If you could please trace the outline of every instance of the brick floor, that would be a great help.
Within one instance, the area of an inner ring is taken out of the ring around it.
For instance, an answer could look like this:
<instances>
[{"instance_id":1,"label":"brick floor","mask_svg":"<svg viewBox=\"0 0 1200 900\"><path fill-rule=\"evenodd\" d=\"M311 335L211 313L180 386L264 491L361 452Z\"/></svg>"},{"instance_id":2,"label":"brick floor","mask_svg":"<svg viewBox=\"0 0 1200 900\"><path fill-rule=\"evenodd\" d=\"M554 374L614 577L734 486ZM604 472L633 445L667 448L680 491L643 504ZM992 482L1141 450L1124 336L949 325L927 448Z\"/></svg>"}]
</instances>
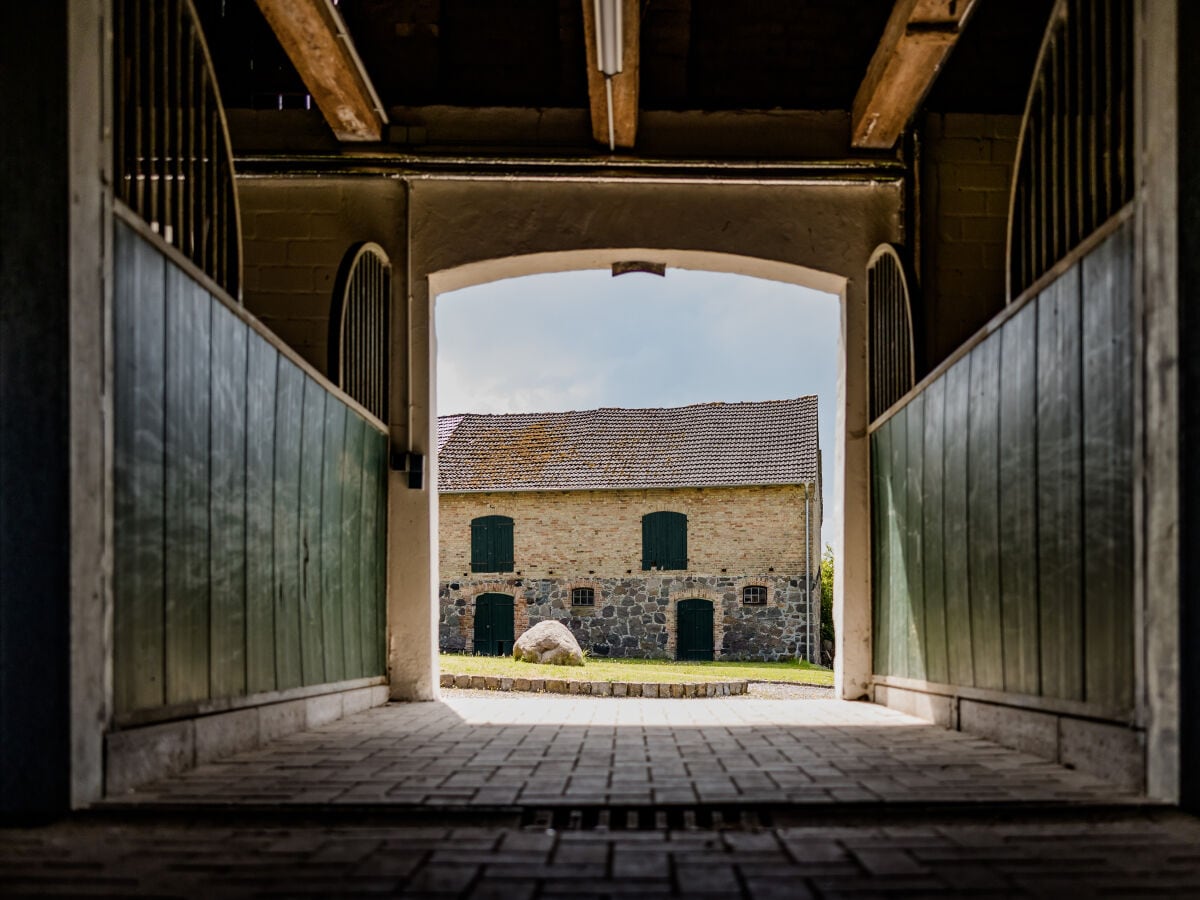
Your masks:
<instances>
[{"instance_id":1,"label":"brick floor","mask_svg":"<svg viewBox=\"0 0 1200 900\"><path fill-rule=\"evenodd\" d=\"M603 699L509 694L490 697L450 697L441 703L393 704L367 711L115 798L121 804L153 805L272 804L305 805L337 804L453 807L723 804L799 804L804 805L972 803L1113 804L1138 800L1092 778L962 733L948 731L879 705L825 701Z\"/></svg>"},{"instance_id":2,"label":"brick floor","mask_svg":"<svg viewBox=\"0 0 1200 900\"><path fill-rule=\"evenodd\" d=\"M1018 820L927 818L890 825L883 821L732 830L567 830L299 822L280 812L274 821L208 820L187 824L119 811L34 829L0 829L0 896L82 895L243 897L389 895L474 898L528 898L717 897L766 898L916 896L1200 896L1200 821L1177 813L1132 810L1102 818L1035 812Z\"/></svg>"}]
</instances>

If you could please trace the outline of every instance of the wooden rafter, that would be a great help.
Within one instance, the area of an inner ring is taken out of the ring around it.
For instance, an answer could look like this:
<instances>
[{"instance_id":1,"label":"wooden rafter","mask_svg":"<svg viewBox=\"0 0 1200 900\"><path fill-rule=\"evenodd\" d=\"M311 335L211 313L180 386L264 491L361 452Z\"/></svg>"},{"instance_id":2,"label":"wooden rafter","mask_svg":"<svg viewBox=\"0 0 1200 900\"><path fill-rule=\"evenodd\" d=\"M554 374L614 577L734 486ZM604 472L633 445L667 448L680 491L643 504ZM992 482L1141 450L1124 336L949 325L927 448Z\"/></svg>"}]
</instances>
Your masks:
<instances>
[{"instance_id":1,"label":"wooden rafter","mask_svg":"<svg viewBox=\"0 0 1200 900\"><path fill-rule=\"evenodd\" d=\"M258 5L337 138L342 141L380 141L386 115L351 40L343 19L331 0L257 0Z\"/></svg>"},{"instance_id":2,"label":"wooden rafter","mask_svg":"<svg viewBox=\"0 0 1200 900\"><path fill-rule=\"evenodd\" d=\"M975 0L897 0L888 21L882 38L872 58L854 101L852 113L852 143L854 147L869 149L891 149L928 91L961 32L975 4Z\"/></svg>"},{"instance_id":3,"label":"wooden rafter","mask_svg":"<svg viewBox=\"0 0 1200 900\"><path fill-rule=\"evenodd\" d=\"M638 120L640 12L640 0L622 0L623 38L623 56L622 71L612 78L615 146L632 149L635 143ZM609 141L605 79L598 67L595 31L596 27L593 0L582 0L589 98L594 140L607 146Z\"/></svg>"}]
</instances>

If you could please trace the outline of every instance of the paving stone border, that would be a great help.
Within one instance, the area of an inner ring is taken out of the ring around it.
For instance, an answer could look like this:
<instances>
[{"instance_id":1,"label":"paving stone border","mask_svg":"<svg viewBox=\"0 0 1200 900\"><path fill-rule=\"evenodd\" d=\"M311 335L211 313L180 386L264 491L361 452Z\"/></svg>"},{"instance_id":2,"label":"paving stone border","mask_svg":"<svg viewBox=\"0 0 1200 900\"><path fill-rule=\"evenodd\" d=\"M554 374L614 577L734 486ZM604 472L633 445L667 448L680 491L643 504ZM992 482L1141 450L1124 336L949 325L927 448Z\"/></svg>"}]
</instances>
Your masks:
<instances>
[{"instance_id":1,"label":"paving stone border","mask_svg":"<svg viewBox=\"0 0 1200 900\"><path fill-rule=\"evenodd\" d=\"M440 686L446 688L599 696L661 698L683 699L743 695L747 693L749 681L695 682L680 683L587 681L563 678L558 679L489 676L440 673Z\"/></svg>"}]
</instances>

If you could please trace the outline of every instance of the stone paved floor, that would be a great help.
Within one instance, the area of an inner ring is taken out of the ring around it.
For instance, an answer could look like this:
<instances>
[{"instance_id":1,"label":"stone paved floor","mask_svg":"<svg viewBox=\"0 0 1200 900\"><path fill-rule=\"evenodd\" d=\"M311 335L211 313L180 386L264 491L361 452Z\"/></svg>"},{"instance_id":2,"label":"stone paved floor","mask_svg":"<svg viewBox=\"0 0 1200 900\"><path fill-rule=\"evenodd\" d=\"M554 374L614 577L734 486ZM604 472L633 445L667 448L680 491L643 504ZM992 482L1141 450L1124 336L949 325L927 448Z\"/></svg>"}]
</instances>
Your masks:
<instances>
[{"instance_id":1,"label":"stone paved floor","mask_svg":"<svg viewBox=\"0 0 1200 900\"><path fill-rule=\"evenodd\" d=\"M946 730L878 705L832 701L777 701L734 698L703 700L608 699L547 695L456 696L449 691L444 703L390 704L140 789L119 799L122 804L152 805L275 804L336 804L460 807L716 804L890 804L973 803L1114 804L1137 800L1092 778L967 735Z\"/></svg>"},{"instance_id":2,"label":"stone paved floor","mask_svg":"<svg viewBox=\"0 0 1200 900\"><path fill-rule=\"evenodd\" d=\"M0 829L0 895L10 897L60 895L239 897L399 895L433 897L589 900L593 898L721 897L753 898L853 898L897 896L1088 897L1200 896L1200 821L1178 814L1133 810L1110 818L1041 815L1018 820L957 819L823 824L774 828L550 831L543 828L412 826L322 823L280 816L274 821L247 822L227 812L228 822L155 821L126 812L28 830Z\"/></svg>"}]
</instances>

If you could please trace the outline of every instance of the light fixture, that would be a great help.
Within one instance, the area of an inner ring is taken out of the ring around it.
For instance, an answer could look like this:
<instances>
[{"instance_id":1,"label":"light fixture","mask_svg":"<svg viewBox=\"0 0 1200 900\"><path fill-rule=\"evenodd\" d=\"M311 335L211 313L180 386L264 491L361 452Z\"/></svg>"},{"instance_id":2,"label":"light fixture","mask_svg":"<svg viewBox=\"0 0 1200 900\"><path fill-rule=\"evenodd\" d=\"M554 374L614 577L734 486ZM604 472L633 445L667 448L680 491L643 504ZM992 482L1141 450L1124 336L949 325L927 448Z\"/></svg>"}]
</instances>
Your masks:
<instances>
[{"instance_id":1,"label":"light fixture","mask_svg":"<svg viewBox=\"0 0 1200 900\"><path fill-rule=\"evenodd\" d=\"M599 69L605 77L607 115L610 152L615 150L615 140L613 108L612 77L622 71L623 55L623 31L622 10L623 0L594 0L595 28L597 43L597 60Z\"/></svg>"}]
</instances>

